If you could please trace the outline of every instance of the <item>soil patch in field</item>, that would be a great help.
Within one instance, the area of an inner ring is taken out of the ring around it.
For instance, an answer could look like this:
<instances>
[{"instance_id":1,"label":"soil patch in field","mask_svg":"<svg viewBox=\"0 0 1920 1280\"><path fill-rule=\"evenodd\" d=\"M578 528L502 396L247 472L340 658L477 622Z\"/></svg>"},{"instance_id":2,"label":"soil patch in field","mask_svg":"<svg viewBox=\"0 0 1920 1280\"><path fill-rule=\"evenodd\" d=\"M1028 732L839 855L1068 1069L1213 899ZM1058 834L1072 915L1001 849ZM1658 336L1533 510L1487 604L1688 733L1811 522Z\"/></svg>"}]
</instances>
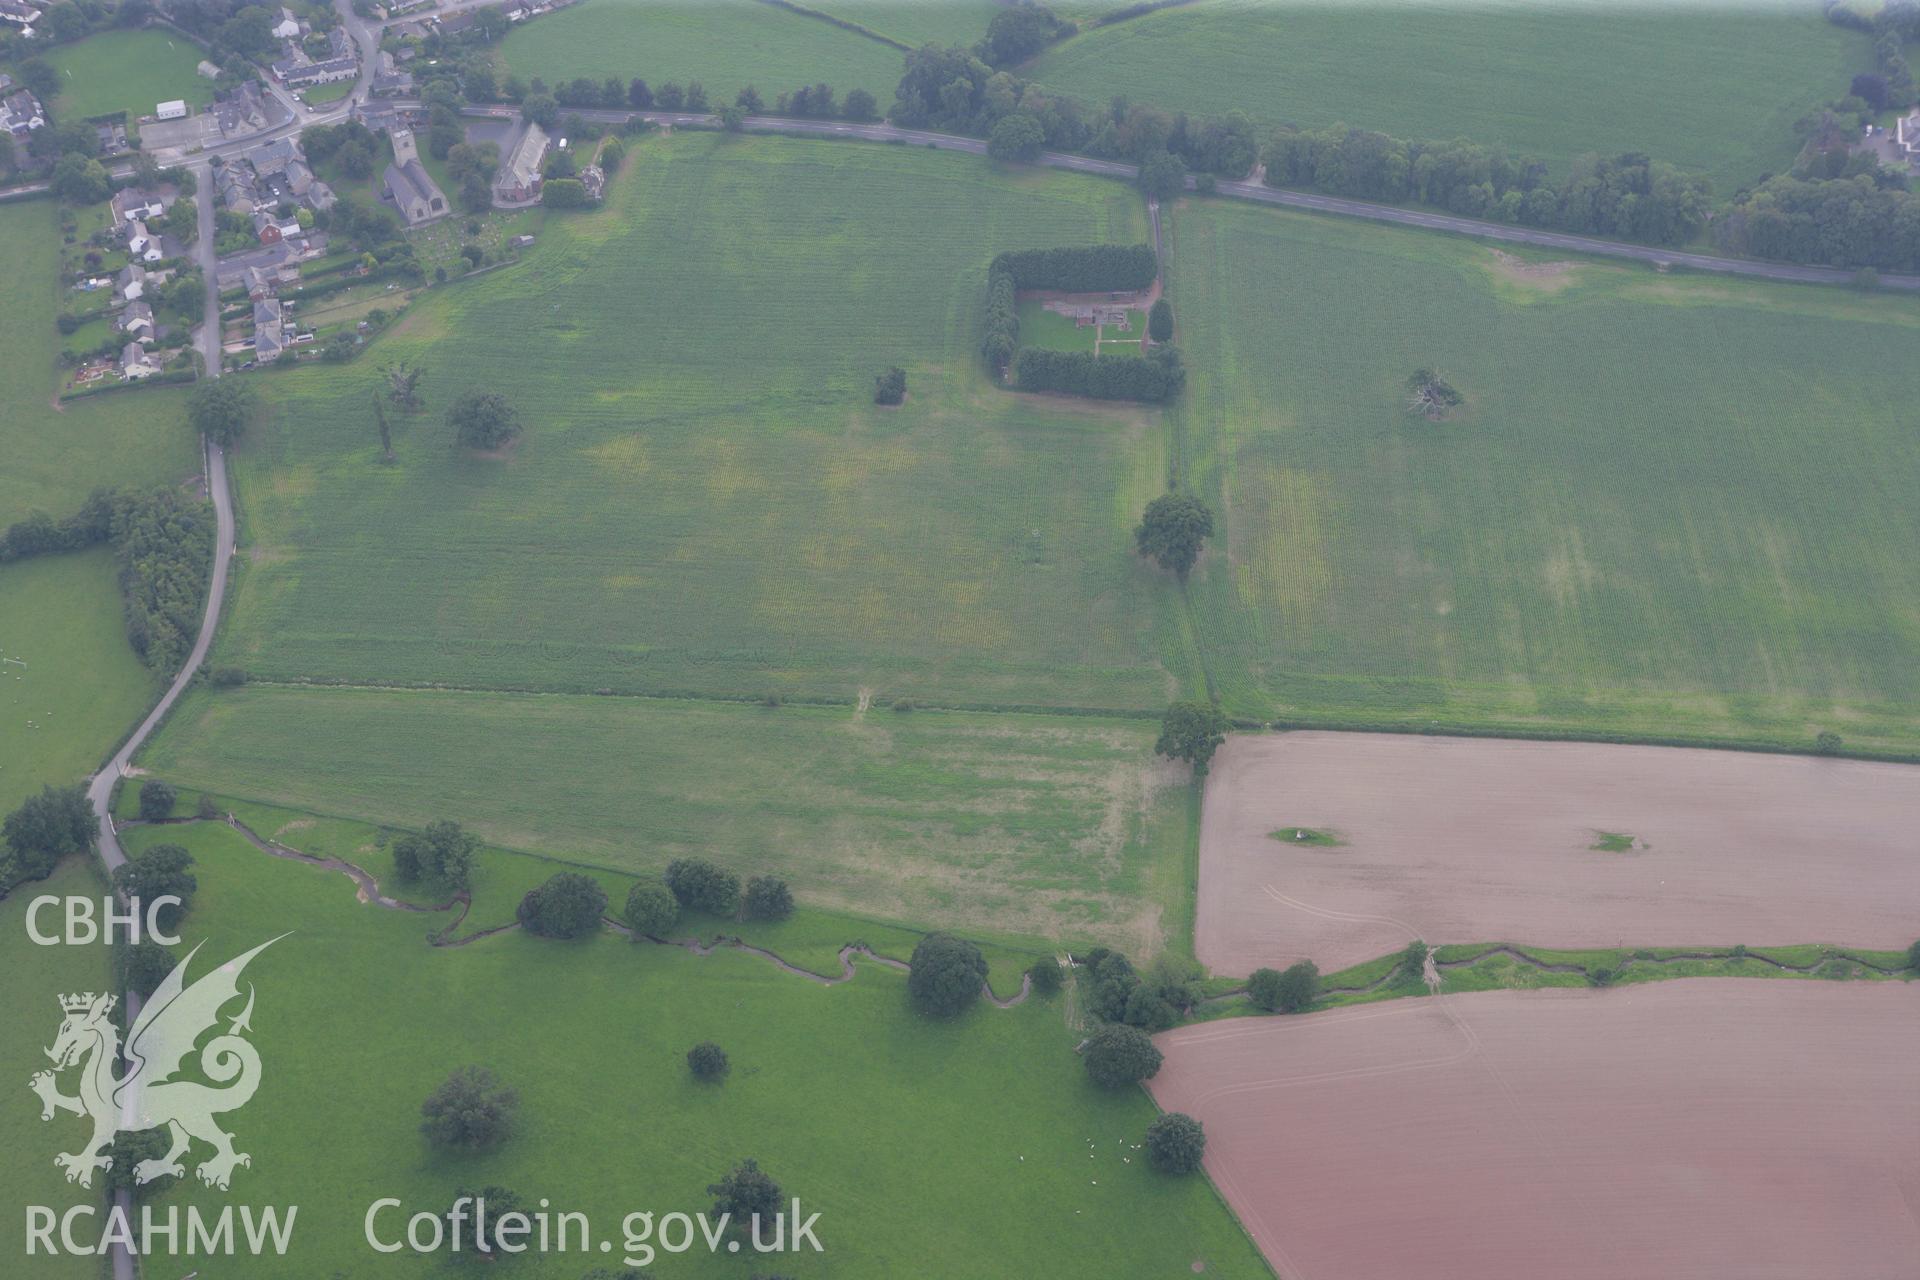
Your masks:
<instances>
[{"instance_id":1,"label":"soil patch in field","mask_svg":"<svg viewBox=\"0 0 1920 1280\"><path fill-rule=\"evenodd\" d=\"M1416 935L1433 944L1498 940L1552 947L1781 945L1824 942L1863 948L1904 949L1920 931L1920 866L1911 834L1920 828L1920 767L1821 758L1614 745L1302 732L1230 738L1212 764L1203 808L1196 932L1197 957L1216 973L1237 976L1310 958L1328 972L1398 950ZM1338 832L1341 848L1318 848L1306 842L1278 857L1272 833L1285 827ZM1614 848L1599 833L1629 836L1630 847Z\"/></svg>"},{"instance_id":2,"label":"soil patch in field","mask_svg":"<svg viewBox=\"0 0 1920 1280\"><path fill-rule=\"evenodd\" d=\"M1276 1270L1285 1280L1540 1280L1614 1280L1909 1275L1920 1252L1920 1109L1910 1103L1910 1064L1920 1052L1920 984L1826 985L1701 978L1619 991L1496 992L1411 1000L1291 1018L1238 1019L1183 1028L1155 1038L1167 1058L1149 1088L1161 1108L1193 1114L1207 1129L1206 1168Z\"/></svg>"}]
</instances>

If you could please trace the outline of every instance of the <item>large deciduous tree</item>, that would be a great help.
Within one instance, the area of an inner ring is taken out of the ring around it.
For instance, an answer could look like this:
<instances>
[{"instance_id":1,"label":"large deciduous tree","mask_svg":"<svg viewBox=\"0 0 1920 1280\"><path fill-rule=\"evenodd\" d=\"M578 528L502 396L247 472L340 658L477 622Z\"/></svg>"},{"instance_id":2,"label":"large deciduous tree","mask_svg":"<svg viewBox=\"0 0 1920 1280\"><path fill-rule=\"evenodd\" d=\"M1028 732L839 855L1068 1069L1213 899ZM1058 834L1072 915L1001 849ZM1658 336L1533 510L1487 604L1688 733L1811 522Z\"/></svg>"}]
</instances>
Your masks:
<instances>
[{"instance_id":1,"label":"large deciduous tree","mask_svg":"<svg viewBox=\"0 0 1920 1280\"><path fill-rule=\"evenodd\" d=\"M1136 530L1136 542L1139 552L1152 558L1163 567L1184 578L1196 562L1205 540L1214 533L1214 523L1212 511L1196 495L1175 492L1161 495L1148 505Z\"/></svg>"},{"instance_id":2,"label":"large deciduous tree","mask_svg":"<svg viewBox=\"0 0 1920 1280\"><path fill-rule=\"evenodd\" d=\"M915 1004L925 1012L942 1017L951 1017L963 1011L978 998L987 975L988 965L978 948L972 943L943 932L936 932L923 937L913 952L909 977L909 992Z\"/></svg>"},{"instance_id":3,"label":"large deciduous tree","mask_svg":"<svg viewBox=\"0 0 1920 1280\"><path fill-rule=\"evenodd\" d=\"M1196 776L1204 776L1218 747L1223 743L1227 721L1223 713L1211 704L1184 701L1171 704L1163 716L1161 732L1155 744L1156 754L1191 763Z\"/></svg>"},{"instance_id":4,"label":"large deciduous tree","mask_svg":"<svg viewBox=\"0 0 1920 1280\"><path fill-rule=\"evenodd\" d=\"M454 430L459 443L470 448L485 450L499 449L520 435L521 426L518 414L500 393L469 390L457 396L447 412L447 422Z\"/></svg>"}]
</instances>

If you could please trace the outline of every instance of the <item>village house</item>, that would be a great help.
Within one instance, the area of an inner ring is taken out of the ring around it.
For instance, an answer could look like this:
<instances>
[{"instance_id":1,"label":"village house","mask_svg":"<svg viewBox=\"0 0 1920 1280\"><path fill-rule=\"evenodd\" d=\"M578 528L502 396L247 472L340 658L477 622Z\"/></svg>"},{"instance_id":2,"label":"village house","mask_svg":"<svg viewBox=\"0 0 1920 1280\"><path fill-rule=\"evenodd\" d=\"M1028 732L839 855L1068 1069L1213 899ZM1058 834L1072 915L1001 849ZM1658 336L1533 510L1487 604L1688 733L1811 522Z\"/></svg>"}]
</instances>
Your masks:
<instances>
[{"instance_id":1,"label":"village house","mask_svg":"<svg viewBox=\"0 0 1920 1280\"><path fill-rule=\"evenodd\" d=\"M444 195L418 158L416 143L410 130L397 128L389 132L395 161L387 166L384 175L385 191L409 226L418 226L446 215L451 210Z\"/></svg>"},{"instance_id":2,"label":"village house","mask_svg":"<svg viewBox=\"0 0 1920 1280\"><path fill-rule=\"evenodd\" d=\"M329 48L326 58L318 60L310 58L303 47L290 39L285 46L285 56L271 64L271 69L276 78L290 87L302 87L351 79L358 75L357 50L344 28L335 28L328 34Z\"/></svg>"},{"instance_id":3,"label":"village house","mask_svg":"<svg viewBox=\"0 0 1920 1280\"><path fill-rule=\"evenodd\" d=\"M9 95L0 101L0 129L4 129L16 139L25 138L34 130L45 126L46 120L42 106L32 93L23 89Z\"/></svg>"},{"instance_id":4,"label":"village house","mask_svg":"<svg viewBox=\"0 0 1920 1280\"><path fill-rule=\"evenodd\" d=\"M0 21L6 21L22 28L24 34L31 34L31 29L39 20L42 15L42 10L22 0L0 0Z\"/></svg>"},{"instance_id":5,"label":"village house","mask_svg":"<svg viewBox=\"0 0 1920 1280\"><path fill-rule=\"evenodd\" d=\"M131 303L118 314L115 321L115 331L127 334L130 340L141 342L151 341L155 335L155 318L151 306L143 300Z\"/></svg>"},{"instance_id":6,"label":"village house","mask_svg":"<svg viewBox=\"0 0 1920 1280\"><path fill-rule=\"evenodd\" d=\"M273 363L282 355L285 343L285 327L280 303L277 299L267 298L253 302L254 360L258 363Z\"/></svg>"},{"instance_id":7,"label":"village house","mask_svg":"<svg viewBox=\"0 0 1920 1280\"><path fill-rule=\"evenodd\" d=\"M136 258L142 262L150 263L159 261L166 256L159 236L150 232L144 221L136 219L128 225L128 250L130 258Z\"/></svg>"},{"instance_id":8,"label":"village house","mask_svg":"<svg viewBox=\"0 0 1920 1280\"><path fill-rule=\"evenodd\" d=\"M415 82L411 73L400 69L393 54L384 50L379 53L370 92L378 96L401 96L413 92Z\"/></svg>"},{"instance_id":9,"label":"village house","mask_svg":"<svg viewBox=\"0 0 1920 1280\"><path fill-rule=\"evenodd\" d=\"M139 262L131 262L115 276L114 281L116 298L122 302L134 302L143 296L148 276L146 269Z\"/></svg>"},{"instance_id":10,"label":"village house","mask_svg":"<svg viewBox=\"0 0 1920 1280\"><path fill-rule=\"evenodd\" d=\"M135 221L162 216L166 212L167 202L160 194L135 187L128 187L116 192L110 199L110 209L115 223Z\"/></svg>"},{"instance_id":11,"label":"village house","mask_svg":"<svg viewBox=\"0 0 1920 1280\"><path fill-rule=\"evenodd\" d=\"M542 166L549 147L549 135L538 125L528 121L496 172L494 186L495 203L503 205L519 205L529 203L539 197L542 183Z\"/></svg>"},{"instance_id":12,"label":"village house","mask_svg":"<svg viewBox=\"0 0 1920 1280\"><path fill-rule=\"evenodd\" d=\"M270 28L273 38L285 41L301 39L311 31L310 24L300 19L287 8L282 6L275 24Z\"/></svg>"},{"instance_id":13,"label":"village house","mask_svg":"<svg viewBox=\"0 0 1920 1280\"><path fill-rule=\"evenodd\" d=\"M124 346L118 365L121 376L126 380L131 381L151 376L160 372L162 368L148 354L144 347L137 342L129 342Z\"/></svg>"},{"instance_id":14,"label":"village house","mask_svg":"<svg viewBox=\"0 0 1920 1280\"><path fill-rule=\"evenodd\" d=\"M267 107L267 99L259 82L250 79L242 83L215 104L214 111L217 126L223 137L229 138L265 130L271 123Z\"/></svg>"}]
</instances>

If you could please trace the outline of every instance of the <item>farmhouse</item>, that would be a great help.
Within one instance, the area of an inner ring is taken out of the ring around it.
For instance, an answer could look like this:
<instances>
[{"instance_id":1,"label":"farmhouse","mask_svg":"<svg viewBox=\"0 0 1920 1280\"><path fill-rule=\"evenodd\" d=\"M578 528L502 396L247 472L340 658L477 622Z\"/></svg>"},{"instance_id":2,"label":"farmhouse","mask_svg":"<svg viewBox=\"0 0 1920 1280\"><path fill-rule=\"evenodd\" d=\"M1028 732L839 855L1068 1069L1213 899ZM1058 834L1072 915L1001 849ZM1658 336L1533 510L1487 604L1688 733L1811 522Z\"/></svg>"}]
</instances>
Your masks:
<instances>
[{"instance_id":1,"label":"farmhouse","mask_svg":"<svg viewBox=\"0 0 1920 1280\"><path fill-rule=\"evenodd\" d=\"M495 176L495 203L503 205L526 204L538 198L542 186L541 168L549 147L548 135L539 125L527 121Z\"/></svg>"},{"instance_id":2,"label":"farmhouse","mask_svg":"<svg viewBox=\"0 0 1920 1280\"><path fill-rule=\"evenodd\" d=\"M411 130L397 128L389 132L395 160L387 166L384 175L385 193L393 202L409 226L418 226L444 216L450 211L446 198L418 158L416 145Z\"/></svg>"},{"instance_id":3,"label":"farmhouse","mask_svg":"<svg viewBox=\"0 0 1920 1280\"><path fill-rule=\"evenodd\" d=\"M46 120L41 105L31 92L21 89L0 101L0 126L16 139L28 136L31 131L45 126Z\"/></svg>"}]
</instances>

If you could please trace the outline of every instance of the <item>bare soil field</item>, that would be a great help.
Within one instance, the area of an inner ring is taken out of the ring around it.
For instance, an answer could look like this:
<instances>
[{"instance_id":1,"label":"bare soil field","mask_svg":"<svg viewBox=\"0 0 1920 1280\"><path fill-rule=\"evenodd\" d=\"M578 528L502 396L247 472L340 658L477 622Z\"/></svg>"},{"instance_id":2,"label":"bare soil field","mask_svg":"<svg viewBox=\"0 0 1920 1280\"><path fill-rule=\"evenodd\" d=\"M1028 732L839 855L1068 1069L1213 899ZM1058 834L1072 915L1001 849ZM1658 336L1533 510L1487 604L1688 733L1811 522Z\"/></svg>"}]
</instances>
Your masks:
<instances>
[{"instance_id":1,"label":"bare soil field","mask_svg":"<svg viewBox=\"0 0 1920 1280\"><path fill-rule=\"evenodd\" d=\"M1231 737L1212 763L1203 808L1196 932L1197 957L1219 974L1236 975L1309 957L1327 972L1399 949L1415 935L1433 944L1502 941L1548 947L1835 944L1866 948L1905 948L1920 932L1920 767L1819 758L1671 748L1320 732ZM1335 844L1284 842L1270 834L1286 827L1331 833Z\"/></svg>"},{"instance_id":2,"label":"bare soil field","mask_svg":"<svg viewBox=\"0 0 1920 1280\"><path fill-rule=\"evenodd\" d=\"M1208 1133L1206 1168L1283 1280L1543 1280L1814 1280L1911 1280L1920 1254L1920 1110L1911 1099L1911 1064L1920 1052L1920 984L1808 984L1736 979L1691 979L1620 991L1504 991L1408 1000L1299 1017L1248 1019L1190 1026L1157 1037L1166 1062L1149 1087L1160 1107L1196 1115Z\"/></svg>"}]
</instances>

